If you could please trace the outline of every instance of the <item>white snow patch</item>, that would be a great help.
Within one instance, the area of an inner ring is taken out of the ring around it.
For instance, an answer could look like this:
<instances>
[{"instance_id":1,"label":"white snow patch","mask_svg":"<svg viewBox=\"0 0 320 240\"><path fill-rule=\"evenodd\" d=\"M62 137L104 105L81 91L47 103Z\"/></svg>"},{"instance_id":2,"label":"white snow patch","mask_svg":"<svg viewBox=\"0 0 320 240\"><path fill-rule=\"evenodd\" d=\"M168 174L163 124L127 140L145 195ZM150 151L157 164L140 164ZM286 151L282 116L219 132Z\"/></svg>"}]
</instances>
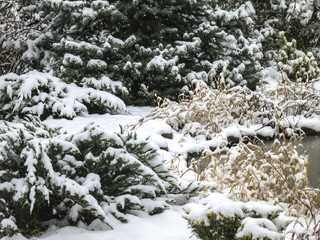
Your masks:
<instances>
[{"instance_id":1,"label":"white snow patch","mask_svg":"<svg viewBox=\"0 0 320 240\"><path fill-rule=\"evenodd\" d=\"M76 117L72 120L62 119L48 119L43 122L50 127L62 127L62 132L66 131L69 133L76 133L82 130L86 126L91 123L94 123L98 125L102 128L107 131L114 132L120 132L120 126L124 126L129 124L133 124L149 113L155 108L151 107L137 107L129 106L127 108L130 114L121 114L117 115L105 114L101 115L97 114L93 114L86 116L80 116Z\"/></svg>"},{"instance_id":2,"label":"white snow patch","mask_svg":"<svg viewBox=\"0 0 320 240\"><path fill-rule=\"evenodd\" d=\"M45 240L75 240L73 239L82 240L151 240L197 240L196 236L192 236L191 230L187 226L187 221L181 217L180 213L174 210L168 210L160 215L139 217L131 215L128 216L129 224L119 224L115 226L113 230L105 231L89 231L81 228L73 227L66 227L58 230L53 229L38 239Z\"/></svg>"}]
</instances>

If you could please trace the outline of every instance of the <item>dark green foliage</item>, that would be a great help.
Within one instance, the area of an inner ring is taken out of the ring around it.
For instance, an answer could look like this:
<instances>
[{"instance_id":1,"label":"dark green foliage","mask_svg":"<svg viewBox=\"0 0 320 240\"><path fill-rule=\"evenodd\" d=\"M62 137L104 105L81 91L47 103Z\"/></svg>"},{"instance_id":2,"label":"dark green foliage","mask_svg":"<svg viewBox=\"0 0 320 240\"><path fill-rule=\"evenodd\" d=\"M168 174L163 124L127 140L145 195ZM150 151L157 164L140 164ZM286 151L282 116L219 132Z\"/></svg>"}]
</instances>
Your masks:
<instances>
[{"instance_id":1,"label":"dark green foliage","mask_svg":"<svg viewBox=\"0 0 320 240\"><path fill-rule=\"evenodd\" d=\"M74 85L70 86L58 78L54 77L50 74L43 73L36 71L32 71L20 76L12 73L6 75L0 76L0 118L6 120L11 120L23 117L29 114L39 117L43 120L50 116L57 118L63 118L72 119L76 116L85 112L90 113L113 113L125 113L126 111L124 102L115 96L107 92L90 88L82 88ZM115 91L120 87L118 83L113 83L109 79L105 78L101 80L106 84L109 82ZM88 84L90 84L90 79L87 79ZM92 79L91 84L95 83Z\"/></svg>"},{"instance_id":2,"label":"dark green foliage","mask_svg":"<svg viewBox=\"0 0 320 240\"><path fill-rule=\"evenodd\" d=\"M0 76L9 72L13 72L20 73L26 70L25 68L32 65L32 60L26 65L22 58L23 53L27 50L27 41L31 28L29 24L32 22L32 17L26 13L25 8L33 1L1 1L0 4L0 71Z\"/></svg>"},{"instance_id":3,"label":"dark green foliage","mask_svg":"<svg viewBox=\"0 0 320 240\"><path fill-rule=\"evenodd\" d=\"M278 33L284 31L287 38L291 41L294 39L297 41L297 48L306 52L311 51L319 60L320 34L319 28L320 26L320 1L296 0L286 0L282 1L278 0L269 0L265 1L259 0L251 0L256 11L256 27L262 34L265 38L263 41L264 52L277 50L280 46L278 39ZM268 53L264 55L268 59Z\"/></svg>"},{"instance_id":4,"label":"dark green foliage","mask_svg":"<svg viewBox=\"0 0 320 240\"><path fill-rule=\"evenodd\" d=\"M83 99L83 103L86 107L89 114L102 114L109 113L114 114L118 113L118 111L117 106L115 106L109 103L108 102L106 99L102 99L98 97L100 96L94 96L90 99Z\"/></svg>"},{"instance_id":5,"label":"dark green foliage","mask_svg":"<svg viewBox=\"0 0 320 240\"><path fill-rule=\"evenodd\" d=\"M202 240L234 240L257 239L280 239L281 235L282 227L284 227L285 223L278 224L275 220L278 218L281 211L278 207L264 205L260 205L257 203L240 203L232 202L228 203L228 198L223 202L215 202L215 200L209 196L207 199L202 199L197 207L197 211L190 209L185 210L187 214L185 217L188 221L189 225L197 237ZM220 199L219 195L214 195Z\"/></svg>"},{"instance_id":6,"label":"dark green foliage","mask_svg":"<svg viewBox=\"0 0 320 240\"><path fill-rule=\"evenodd\" d=\"M289 40L297 39L297 48L307 52L312 51L315 57L319 59L320 33L319 16L320 6L318 1L294 0L252 0L230 1L202 0L198 1L180 0L131 0L73 1L33 0L31 1L20 1L10 4L2 3L0 10L9 18L0 18L3 36L0 36L0 48L4 54L0 59L0 70L5 73L10 71L20 73L35 69L42 71L53 71L55 75L68 83L75 83L81 87L91 87L105 91L109 91L124 99L127 103L139 105L155 104L158 96L176 99L182 90L187 90L192 79L206 80L210 84L222 71L227 85L246 84L251 88L255 87L261 77L261 68L270 66L272 53L280 48L278 33L284 30ZM102 87L100 83L105 76L123 84L129 91L122 87L116 89ZM108 110L97 100L91 103L90 113L98 113ZM87 84L87 78L95 80L97 84ZM9 9L16 13L11 15Z\"/></svg>"},{"instance_id":7,"label":"dark green foliage","mask_svg":"<svg viewBox=\"0 0 320 240\"><path fill-rule=\"evenodd\" d=\"M96 126L89 126L79 133L60 140L40 125L25 124L19 127L3 121L0 130L1 149L0 158L0 221L11 222L17 227L8 229L0 227L0 236L10 235L12 231L33 235L46 227L46 221L55 221L61 225L75 225L80 221L88 225L97 219L111 228L110 219L114 217L121 221L126 222L125 214L129 213L133 210L145 211L151 214L160 213L168 207L166 194L181 192L179 183L153 149L145 140L138 140L134 134L122 133L118 135L107 133Z\"/></svg>"},{"instance_id":8,"label":"dark green foliage","mask_svg":"<svg viewBox=\"0 0 320 240\"><path fill-rule=\"evenodd\" d=\"M119 81L127 87L131 96L125 100L131 104L154 104L158 96L173 98L177 98L183 87L191 83L194 78L208 80L208 74L218 75L222 66L229 66L226 76L229 85L243 84L247 81L249 85L254 86L256 81L256 73L261 70L259 62L261 58L260 47L257 41L253 39L252 31L254 11L250 3L241 4L223 3L213 0L190 1L186 0L143 0L133 1L129 0L121 1L117 0L103 1L34 1L35 7L27 8L31 23L30 24L35 30L27 36L30 40L27 53L23 58L31 63L27 68L35 68L41 71L54 70L55 75L70 83L75 83L79 86L87 86L86 79L92 78L98 81L102 78L108 76L114 81ZM123 91L111 92L123 97ZM101 89L97 84L94 88ZM39 64L32 64L35 60Z\"/></svg>"},{"instance_id":9,"label":"dark green foliage","mask_svg":"<svg viewBox=\"0 0 320 240\"><path fill-rule=\"evenodd\" d=\"M204 223L203 221L197 222L193 222L189 223L193 230L196 234L201 240L231 240L236 239L235 236L239 227L241 226L241 219L239 216L231 217L226 217L222 215L218 216L216 214L212 214L208 216L208 223Z\"/></svg>"},{"instance_id":10,"label":"dark green foliage","mask_svg":"<svg viewBox=\"0 0 320 240\"><path fill-rule=\"evenodd\" d=\"M297 42L294 40L288 42L283 31L280 34L281 49L275 56L275 60L278 66L278 70L286 74L289 79L293 81L297 81L297 80L305 82L310 80L317 79L320 75L320 69L314 55L309 51L306 55L304 52L297 49Z\"/></svg>"}]
</instances>

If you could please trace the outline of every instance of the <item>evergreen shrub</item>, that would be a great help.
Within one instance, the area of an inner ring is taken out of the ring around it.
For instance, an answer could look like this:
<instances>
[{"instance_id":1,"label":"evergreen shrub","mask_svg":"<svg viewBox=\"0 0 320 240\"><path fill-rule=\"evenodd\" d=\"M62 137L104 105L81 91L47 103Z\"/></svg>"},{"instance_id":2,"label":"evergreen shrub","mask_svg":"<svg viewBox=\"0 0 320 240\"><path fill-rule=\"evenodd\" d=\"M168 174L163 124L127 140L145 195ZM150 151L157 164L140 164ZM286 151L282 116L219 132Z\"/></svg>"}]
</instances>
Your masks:
<instances>
[{"instance_id":1,"label":"evergreen shrub","mask_svg":"<svg viewBox=\"0 0 320 240\"><path fill-rule=\"evenodd\" d=\"M223 215L218 216L212 212L207 215L207 224L202 221L194 222L188 221L191 226L193 230L199 238L203 240L220 239L222 240L235 239L235 234L237 233L237 229L241 226L241 219L239 216L231 217L226 217Z\"/></svg>"},{"instance_id":2,"label":"evergreen shrub","mask_svg":"<svg viewBox=\"0 0 320 240\"><path fill-rule=\"evenodd\" d=\"M275 61L277 62L278 70L286 74L290 80L294 81L298 80L303 81L310 81L314 79L320 79L320 69L317 61L312 52L308 52L306 55L303 51L297 50L297 42L294 40L288 42L283 31L280 34L281 49L275 56Z\"/></svg>"},{"instance_id":3,"label":"evergreen shrub","mask_svg":"<svg viewBox=\"0 0 320 240\"><path fill-rule=\"evenodd\" d=\"M126 113L126 107L123 101L111 93L98 90L88 87L79 87L75 85L67 84L60 79L48 73L43 73L36 71L32 71L25 74L17 75L12 73L4 75L0 77L0 115L1 119L10 120L30 114L39 117L43 120L50 116L57 118L64 118L71 119L78 115L89 113ZM115 83L111 81L102 81L100 86L109 84L110 88L116 90L123 86L118 83ZM92 80L91 84L96 84Z\"/></svg>"},{"instance_id":4,"label":"evergreen shrub","mask_svg":"<svg viewBox=\"0 0 320 240\"><path fill-rule=\"evenodd\" d=\"M59 226L72 225L93 227L99 225L111 228L116 221L126 222L126 214L138 211L144 211L150 214L156 214L166 209L173 200L167 196L171 194L181 193L182 189L178 180L170 171L151 145L147 141L137 139L134 133L127 133L111 134L94 125L90 125L79 133L69 136L59 138L59 133L46 128L35 120L30 124L30 119L17 124L1 121L0 134L0 236L12 235L13 233L20 232L26 235L33 235L40 232L50 225L55 224Z\"/></svg>"},{"instance_id":5,"label":"evergreen shrub","mask_svg":"<svg viewBox=\"0 0 320 240\"><path fill-rule=\"evenodd\" d=\"M216 199L221 199L218 193L214 193L196 203L193 203L190 208L187 204L185 208L186 215L184 216L188 221L189 225L197 237L202 240L210 240L215 239L224 240L265 239L275 240L280 239L282 235L281 232L287 223L278 221L281 210L277 207L254 202L242 203L244 202L234 202L224 198L223 203Z\"/></svg>"}]
</instances>

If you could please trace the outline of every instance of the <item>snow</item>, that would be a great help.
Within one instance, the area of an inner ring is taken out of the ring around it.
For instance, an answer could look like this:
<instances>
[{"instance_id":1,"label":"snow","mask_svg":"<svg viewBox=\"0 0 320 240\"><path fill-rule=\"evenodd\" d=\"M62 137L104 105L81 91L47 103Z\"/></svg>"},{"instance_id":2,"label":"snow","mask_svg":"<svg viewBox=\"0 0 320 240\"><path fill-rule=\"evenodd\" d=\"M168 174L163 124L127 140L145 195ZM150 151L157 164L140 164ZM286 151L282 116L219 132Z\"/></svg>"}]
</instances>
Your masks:
<instances>
[{"instance_id":1,"label":"snow","mask_svg":"<svg viewBox=\"0 0 320 240\"><path fill-rule=\"evenodd\" d=\"M120 39L112 36L113 35L109 35L107 38L107 42L113 46L116 47L122 47L124 46L124 42Z\"/></svg>"},{"instance_id":2,"label":"snow","mask_svg":"<svg viewBox=\"0 0 320 240\"><path fill-rule=\"evenodd\" d=\"M153 216L138 214L138 216L131 215L125 216L129 220L127 224L113 224L113 230L90 231L82 228L72 227L67 227L60 229L52 228L39 238L45 240L71 239L118 240L147 240L151 239L158 240L163 240L167 239L174 240L195 240L197 239L188 227L187 221L181 216L185 216L185 211L189 212L189 216L201 216L209 209L214 212L222 213L226 216L243 216L243 203L236 203L219 193L213 193L208 197L201 200L189 203L179 207L166 205L169 209L160 214ZM140 137L150 137L149 142L160 146L165 145L171 152L182 152L203 150L203 146L209 142L213 145L219 146L223 138L229 136L239 136L241 129L237 126L232 126L228 128L224 129L219 139L208 141L200 138L196 140L192 138L188 138L189 144L177 143L178 139L185 139L182 135L173 130L169 125L164 122L157 120L153 120L147 122L140 127L137 132ZM72 120L60 119L50 119L43 122L51 127L62 127L62 130L70 133L74 133L79 131L91 122L100 125L101 128L113 132L120 132L119 123L123 126L130 124L137 123L140 119L155 109L151 107L138 107L128 106L129 115L112 115L108 114L77 117ZM252 227L260 229L254 233L254 236L265 236L262 234L270 234L276 237L280 236L274 230L274 224L265 219L258 220L250 218L245 218L244 226L239 235L248 233ZM245 205L246 210L254 209L259 212L262 216L266 216L271 211L277 211L274 206L263 203L250 202ZM154 206L153 201L134 199L137 205L146 205L151 212L154 207L164 207L162 206ZM89 174L85 182L94 188L96 176ZM124 205L127 195L123 195L116 199L117 204ZM195 176L190 172L191 175L186 174L184 179L194 180ZM172 134L172 139L163 137L164 134ZM153 192L154 188L150 188L149 192ZM248 128L247 132L254 131Z\"/></svg>"},{"instance_id":3,"label":"snow","mask_svg":"<svg viewBox=\"0 0 320 240\"><path fill-rule=\"evenodd\" d=\"M253 239L262 239L266 238L275 240L277 239L281 239L282 235L278 230L274 222L268 219L268 214L281 210L278 207L270 205L265 202L236 202L229 199L224 195L220 193L212 193L201 199L194 198L194 202L188 204L183 207L186 213L184 217L188 219L191 219L198 224L202 222L206 225L210 225L209 218L213 216L220 218L230 217L233 218L237 216L241 218L241 226L238 230L236 237L243 237L252 235ZM251 213L255 213L260 217L250 217ZM278 219L283 220L281 216Z\"/></svg>"},{"instance_id":4,"label":"snow","mask_svg":"<svg viewBox=\"0 0 320 240\"><path fill-rule=\"evenodd\" d=\"M252 234L252 239L262 239L266 236L274 240L280 240L281 238L281 234L276 232L277 230L273 223L270 220L266 219L246 218L241 222L243 226L240 232L238 232L236 236L241 238L242 237ZM254 230L254 231L251 230L255 229Z\"/></svg>"},{"instance_id":5,"label":"snow","mask_svg":"<svg viewBox=\"0 0 320 240\"><path fill-rule=\"evenodd\" d=\"M146 215L144 216L134 216L132 215L128 216L129 223L116 225L113 230L105 231L89 231L81 228L73 227L67 227L60 229L51 229L39 239L44 240L100 240L163 240L198 240L192 234L190 229L187 226L187 221L181 217L181 210L177 209L170 209L159 215L151 216Z\"/></svg>"},{"instance_id":6,"label":"snow","mask_svg":"<svg viewBox=\"0 0 320 240\"><path fill-rule=\"evenodd\" d=\"M176 41L175 43L179 45L177 46L176 47L178 51L178 53L183 53L187 51L187 49L195 49L200 46L201 42L201 39L197 37L194 37L192 42L180 41Z\"/></svg>"},{"instance_id":7,"label":"snow","mask_svg":"<svg viewBox=\"0 0 320 240\"><path fill-rule=\"evenodd\" d=\"M163 72L166 65L167 65L167 61L161 56L155 56L147 65L147 69L151 69L153 67L161 69Z\"/></svg>"},{"instance_id":8,"label":"snow","mask_svg":"<svg viewBox=\"0 0 320 240\"><path fill-rule=\"evenodd\" d=\"M149 113L155 108L151 107L138 107L128 106L127 109L130 114L121 114L117 115L105 114L100 115L98 114L93 114L86 116L80 116L76 117L72 120L62 119L48 119L43 122L50 127L62 127L62 132L66 131L69 133L77 133L90 123L94 123L98 125L102 128L108 131L112 132L116 132L120 131L120 126L124 126L136 122Z\"/></svg>"},{"instance_id":9,"label":"snow","mask_svg":"<svg viewBox=\"0 0 320 240\"><path fill-rule=\"evenodd\" d=\"M212 212L218 215L220 214L225 216L228 217L232 217L239 216L243 217L243 213L239 204L234 202L226 197L222 194L218 193L212 193L207 197L198 201L198 203L194 204L196 203L187 204L184 208L187 213L189 218L201 218L205 216L209 213L207 212Z\"/></svg>"},{"instance_id":10,"label":"snow","mask_svg":"<svg viewBox=\"0 0 320 240\"><path fill-rule=\"evenodd\" d=\"M17 227L15 223L10 219L5 219L7 218L3 219L0 223L0 226L4 228L10 228L17 229Z\"/></svg>"},{"instance_id":11,"label":"snow","mask_svg":"<svg viewBox=\"0 0 320 240\"><path fill-rule=\"evenodd\" d=\"M44 111L50 109L55 117L61 117L72 118L83 113L89 111L85 105L87 103L97 103L103 105L104 111L112 113L125 113L127 112L125 103L122 100L111 93L104 91L95 89L88 86L86 88L78 86L74 84L66 84L60 79L55 77L48 73L43 73L36 71L31 71L20 76L13 74L8 74L0 77L0 90L7 93L11 100L9 103L3 103L3 109L13 111L8 114L12 114L16 112L31 113L39 116L43 115ZM111 81L108 77L103 77L99 87L102 88L109 88L114 91L119 90L123 92L128 91L117 82ZM90 83L94 85L96 81L88 79L88 85ZM42 88L47 89L48 92L43 91Z\"/></svg>"},{"instance_id":12,"label":"snow","mask_svg":"<svg viewBox=\"0 0 320 240\"><path fill-rule=\"evenodd\" d=\"M103 49L92 44L82 41L83 42L78 42L67 40L63 38L58 45L57 43L53 44L53 47L58 47L65 46L65 48L69 50L69 49L73 51L73 50L80 51L84 49L96 52L97 54L101 54L103 51ZM64 2L66 2L65 0Z\"/></svg>"},{"instance_id":13,"label":"snow","mask_svg":"<svg viewBox=\"0 0 320 240\"><path fill-rule=\"evenodd\" d=\"M67 53L64 55L63 62L62 60L63 65L67 65L71 63L72 64L83 65L83 63L82 59L78 56L73 55L71 54Z\"/></svg>"},{"instance_id":14,"label":"snow","mask_svg":"<svg viewBox=\"0 0 320 240\"><path fill-rule=\"evenodd\" d=\"M276 69L272 67L269 67L264 69L262 74L264 78L264 81L268 83L268 85L273 86L271 87L276 87L278 82L278 78L279 79L281 75Z\"/></svg>"},{"instance_id":15,"label":"snow","mask_svg":"<svg viewBox=\"0 0 320 240\"><path fill-rule=\"evenodd\" d=\"M87 63L87 67L94 68L105 68L107 67L107 63L105 61L98 59L92 59Z\"/></svg>"},{"instance_id":16,"label":"snow","mask_svg":"<svg viewBox=\"0 0 320 240\"><path fill-rule=\"evenodd\" d=\"M166 134L171 134L173 133L173 129L167 124L164 122L160 120L150 120L141 126L137 131L138 135L140 133L147 133L149 137L152 134L161 134L159 135Z\"/></svg>"},{"instance_id":17,"label":"snow","mask_svg":"<svg viewBox=\"0 0 320 240\"><path fill-rule=\"evenodd\" d=\"M24 52L22 56L22 59L29 60L38 59L39 57L39 50L36 46L34 41L30 40L27 40L27 47L28 47L27 51Z\"/></svg>"},{"instance_id":18,"label":"snow","mask_svg":"<svg viewBox=\"0 0 320 240\"><path fill-rule=\"evenodd\" d=\"M94 191L95 189L99 189L101 188L100 179L99 175L93 173L89 173L86 177L85 182L84 180L83 186L87 187L89 190L90 191Z\"/></svg>"},{"instance_id":19,"label":"snow","mask_svg":"<svg viewBox=\"0 0 320 240\"><path fill-rule=\"evenodd\" d=\"M160 214L152 216L139 214L138 216L131 215L125 216L128 220L128 224L122 224L118 222L112 224L113 230L90 231L79 227L66 227L59 229L53 227L39 238L45 240L66 240L70 239L85 240L109 240L151 240L163 240L167 239L174 240L196 240L196 238L188 227L187 220L181 217L184 213L181 207L173 206L170 207L164 202L169 209ZM51 127L62 127L62 131L68 131L68 133L76 133L92 122L99 125L104 129L111 132L120 132L120 125L125 125L135 123L154 109L153 107L137 107L127 106L130 115L112 115L108 114L100 115L95 114L81 117L76 117L72 120L60 119L48 119L43 122ZM158 135L166 133L172 133L173 130L163 122L156 121L145 126L144 131L140 130L140 134L146 136L155 131ZM95 181L97 176L93 174L89 174L85 180L84 185L96 188ZM162 207L164 205L154 206L154 202L146 200L141 201L137 199L136 203L149 207L151 212L155 207ZM124 204L126 194L117 199L117 203ZM17 235L13 240L23 240L21 235ZM80 210L75 208L72 214L77 214ZM148 192L154 192L152 186ZM148 186L140 186L145 188Z\"/></svg>"},{"instance_id":20,"label":"snow","mask_svg":"<svg viewBox=\"0 0 320 240\"><path fill-rule=\"evenodd\" d=\"M306 236L310 235L310 240L319 240L316 235L315 237L313 234L313 230L319 232L319 224L315 227L315 223L319 223L320 220L320 215L318 214L315 219L309 218L307 219L302 217L295 220L291 222L285 231L285 240L298 239L303 239L305 235ZM307 230L306 226L310 226Z\"/></svg>"},{"instance_id":21,"label":"snow","mask_svg":"<svg viewBox=\"0 0 320 240\"><path fill-rule=\"evenodd\" d=\"M83 15L87 17L94 18L95 16L95 12L90 8L88 8L84 7L83 10Z\"/></svg>"},{"instance_id":22,"label":"snow","mask_svg":"<svg viewBox=\"0 0 320 240\"><path fill-rule=\"evenodd\" d=\"M124 195L123 195L116 198L116 204L121 206L122 209L124 209L126 204L127 203L125 203L127 199L131 199L130 200L132 203L133 204L140 206L141 204L141 203L138 197L137 196L133 196L128 194Z\"/></svg>"},{"instance_id":23,"label":"snow","mask_svg":"<svg viewBox=\"0 0 320 240\"><path fill-rule=\"evenodd\" d=\"M154 58L149 61L146 68L149 70L155 68L155 69L159 69L163 71L164 71L165 68L168 67L175 65L178 60L178 57L176 56L173 58L169 60L167 60L160 54L159 56L155 56Z\"/></svg>"}]
</instances>

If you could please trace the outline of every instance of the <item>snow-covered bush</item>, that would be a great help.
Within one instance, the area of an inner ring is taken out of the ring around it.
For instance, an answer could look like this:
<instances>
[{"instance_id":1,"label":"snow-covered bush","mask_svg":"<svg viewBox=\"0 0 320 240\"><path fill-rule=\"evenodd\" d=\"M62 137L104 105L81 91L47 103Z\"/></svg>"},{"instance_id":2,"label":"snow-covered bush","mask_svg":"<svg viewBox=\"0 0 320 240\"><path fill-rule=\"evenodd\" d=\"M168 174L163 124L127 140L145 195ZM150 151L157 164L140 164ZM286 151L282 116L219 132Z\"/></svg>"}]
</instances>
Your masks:
<instances>
[{"instance_id":1,"label":"snow-covered bush","mask_svg":"<svg viewBox=\"0 0 320 240\"><path fill-rule=\"evenodd\" d=\"M37 123L33 124L25 122L17 124L2 121L0 125L0 226L0 237L17 231L27 234L34 234L42 230L49 224L55 223L59 225L77 225L81 226L101 224L112 228L113 223L119 220L126 223L126 214L138 211L144 211L150 214L156 214L166 209L173 200L169 198L168 194L181 193L180 183L177 179L169 170L154 148L144 140L140 140L132 133L109 134L97 126L90 125L77 134L65 137L60 137L54 132Z\"/></svg>"},{"instance_id":2,"label":"snow-covered bush","mask_svg":"<svg viewBox=\"0 0 320 240\"><path fill-rule=\"evenodd\" d=\"M71 119L82 113L126 113L126 107L122 100L110 93L90 88L82 88L75 85L67 84L60 79L53 76L47 73L43 73L35 71L32 71L22 75L18 75L11 73L0 77L0 115L2 119L13 119L17 117L21 117L27 114L31 114L39 117L42 119L52 116L55 118L66 118ZM110 86L116 88L110 80Z\"/></svg>"},{"instance_id":3,"label":"snow-covered bush","mask_svg":"<svg viewBox=\"0 0 320 240\"><path fill-rule=\"evenodd\" d=\"M201 240L220 239L232 240L233 239L241 240L248 239L270 239L274 240L283 238L281 233L286 224L287 224L288 218L284 217L280 217L282 221L278 221L281 211L278 207L265 204L267 203L249 202L245 203L241 202L234 202L228 199L224 196L218 193L214 193L205 198L201 199L196 203L187 204L184 209L186 213L185 217L188 221L193 231Z\"/></svg>"},{"instance_id":4,"label":"snow-covered bush","mask_svg":"<svg viewBox=\"0 0 320 240\"><path fill-rule=\"evenodd\" d=\"M279 31L285 31L289 39L296 38L303 51L319 52L320 26L319 1L311 0L248 0L228 1L204 0L194 1L186 0L174 1L164 0L160 4L154 0L145 1L119 0L110 1L104 0L82 1L31 0L33 1L2 1L0 7L0 49L2 54L0 58L0 73L14 72L19 74L35 69L39 71L54 70L56 76L66 81L82 85L86 78L94 78L98 80L103 77L122 82L129 90L131 103L147 104L155 101L155 95L172 98L176 98L182 87L190 83L191 75L210 81L210 75L217 72L228 63L230 67L227 72L226 79L229 85L247 83L251 88L257 84L262 66L269 66L270 53L279 50L278 35Z\"/></svg>"},{"instance_id":5,"label":"snow-covered bush","mask_svg":"<svg viewBox=\"0 0 320 240\"><path fill-rule=\"evenodd\" d=\"M272 201L286 210L289 215L300 216L301 214L308 215L313 211L319 199L319 190L310 187L308 178L309 164L307 155L299 155L294 144L290 142L283 142L276 139L270 149L264 149L256 144L250 143L246 144L242 142L230 148L216 149L215 151L207 150L203 152L199 160L206 163L206 168L200 175L200 179L206 181L212 181L218 183L218 189L227 193L230 198L243 201L256 200Z\"/></svg>"},{"instance_id":6,"label":"snow-covered bush","mask_svg":"<svg viewBox=\"0 0 320 240\"><path fill-rule=\"evenodd\" d=\"M297 44L295 40L288 42L283 31L280 33L281 49L275 56L275 60L278 66L278 70L285 73L289 79L294 81L297 80L308 81L313 79L320 78L320 69L317 61L311 52L308 52L306 55L303 51L297 50Z\"/></svg>"},{"instance_id":7,"label":"snow-covered bush","mask_svg":"<svg viewBox=\"0 0 320 240\"><path fill-rule=\"evenodd\" d=\"M289 120L295 117L304 118L315 118L319 117L320 113L320 94L319 90L315 87L315 83L320 80L318 79L311 80L304 82L300 79L294 82L284 76L281 76L278 81L276 86L264 85L258 87L258 91L262 93L265 97L271 101L276 102L280 110L277 111L279 123L279 127L283 129L294 128L294 123ZM275 124L277 119L274 119ZM295 126L298 128L300 126Z\"/></svg>"},{"instance_id":8,"label":"snow-covered bush","mask_svg":"<svg viewBox=\"0 0 320 240\"><path fill-rule=\"evenodd\" d=\"M14 222L14 221L9 218L4 218L0 223L0 236L7 236L11 237L18 232L18 228ZM3 204L5 204L5 202L0 202Z\"/></svg>"},{"instance_id":9,"label":"snow-covered bush","mask_svg":"<svg viewBox=\"0 0 320 240\"><path fill-rule=\"evenodd\" d=\"M275 5L271 8L281 14L282 13L286 20L286 23L282 24L282 31L288 31L288 35L293 39L297 39L297 40L301 47L305 50L312 50L316 53L320 43L319 39L320 39L319 25L320 15L320 2L312 0L294 0L296 1L288 0L277 0ZM320 57L318 54L318 58Z\"/></svg>"}]
</instances>

